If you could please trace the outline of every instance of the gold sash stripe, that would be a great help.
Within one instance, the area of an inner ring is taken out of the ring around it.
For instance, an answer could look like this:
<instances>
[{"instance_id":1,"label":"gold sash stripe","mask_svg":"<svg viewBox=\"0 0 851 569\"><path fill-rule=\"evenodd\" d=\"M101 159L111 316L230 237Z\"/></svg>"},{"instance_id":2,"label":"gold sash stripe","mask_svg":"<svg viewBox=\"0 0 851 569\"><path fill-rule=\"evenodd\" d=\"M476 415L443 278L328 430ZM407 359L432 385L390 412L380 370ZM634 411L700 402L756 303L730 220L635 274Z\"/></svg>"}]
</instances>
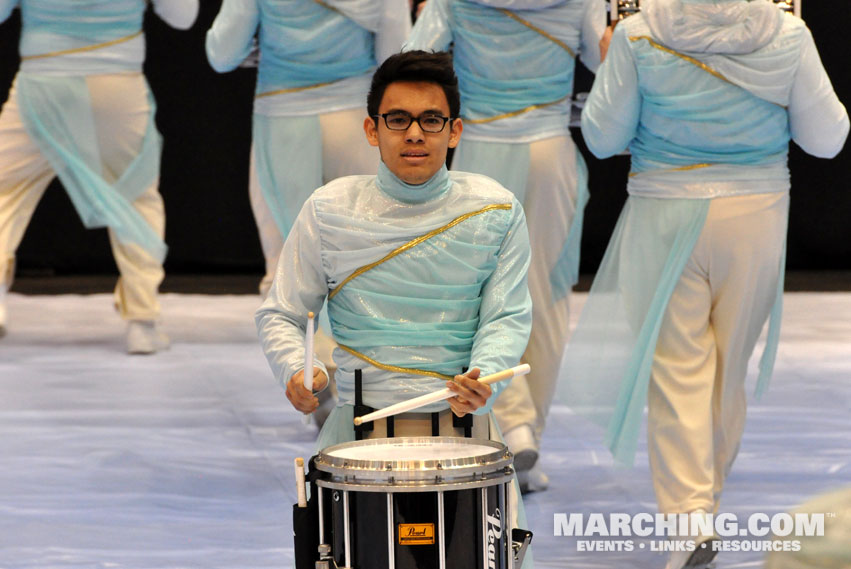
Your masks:
<instances>
[{"instance_id":1,"label":"gold sash stripe","mask_svg":"<svg viewBox=\"0 0 851 569\"><path fill-rule=\"evenodd\" d=\"M338 343L338 347L347 352L355 357L364 361L379 369L400 373L415 375L427 376L449 381L454 381L454 377L436 372L411 368L407 368L383 364L353 349Z\"/></svg>"},{"instance_id":2,"label":"gold sash stripe","mask_svg":"<svg viewBox=\"0 0 851 569\"><path fill-rule=\"evenodd\" d=\"M137 37L142 35L143 31L141 30L137 32L127 36L98 44L76 48L35 55L30 55L21 57L22 61L46 58L91 51L115 45L129 41Z\"/></svg>"},{"instance_id":3,"label":"gold sash stripe","mask_svg":"<svg viewBox=\"0 0 851 569\"><path fill-rule=\"evenodd\" d=\"M255 95L255 99L282 94L295 93L318 88L334 84L338 81L336 79L335 81L325 82L307 86L288 88L271 91L269 91Z\"/></svg>"},{"instance_id":4,"label":"gold sash stripe","mask_svg":"<svg viewBox=\"0 0 851 569\"><path fill-rule=\"evenodd\" d=\"M529 112L533 110L543 108L557 104L571 97L568 95L557 100L546 103L537 104L518 110L486 118L478 119L473 119L462 117L463 122L474 124L482 124L516 116Z\"/></svg>"},{"instance_id":5,"label":"gold sash stripe","mask_svg":"<svg viewBox=\"0 0 851 569\"><path fill-rule=\"evenodd\" d=\"M553 36L544 30L536 26L530 22L522 18L515 13L507 9L499 9L503 14L525 26L551 41L569 53L571 57L576 57L574 50L564 42Z\"/></svg>"},{"instance_id":6,"label":"gold sash stripe","mask_svg":"<svg viewBox=\"0 0 851 569\"><path fill-rule=\"evenodd\" d=\"M343 14L341 13L339 9L338 9L333 6L322 0L312 0L316 3L332 11Z\"/></svg>"},{"instance_id":7,"label":"gold sash stripe","mask_svg":"<svg viewBox=\"0 0 851 569\"><path fill-rule=\"evenodd\" d=\"M477 211L467 213L456 218L447 224L408 242L394 250L380 260L364 266L356 270L331 291L328 296L329 301L347 284L352 280L398 255L440 234L470 218L493 210L508 210L512 209L512 204L492 204Z\"/></svg>"},{"instance_id":8,"label":"gold sash stripe","mask_svg":"<svg viewBox=\"0 0 851 569\"><path fill-rule=\"evenodd\" d=\"M728 79L722 74L700 61L694 58L679 52L660 44L648 36L630 36L629 39L633 42L644 40L648 42L652 47L678 57L700 68L710 74L724 81L736 85Z\"/></svg>"},{"instance_id":9,"label":"gold sash stripe","mask_svg":"<svg viewBox=\"0 0 851 569\"><path fill-rule=\"evenodd\" d=\"M652 47L673 55L682 59L700 68L710 74L728 83L746 91L751 92L746 89L729 80L727 77L700 61L687 55L681 53L662 45L655 41L650 36L630 36L629 39L633 42L644 40L648 42ZM787 107L781 104L770 101L773 104L785 109ZM761 99L758 95L751 93L753 95Z\"/></svg>"},{"instance_id":10,"label":"gold sash stripe","mask_svg":"<svg viewBox=\"0 0 851 569\"><path fill-rule=\"evenodd\" d=\"M629 173L629 177L633 177L653 172L670 172L687 171L711 167L715 165L710 163L702 163L698 164L690 165L668 169L653 170L645 172L633 172Z\"/></svg>"}]
</instances>

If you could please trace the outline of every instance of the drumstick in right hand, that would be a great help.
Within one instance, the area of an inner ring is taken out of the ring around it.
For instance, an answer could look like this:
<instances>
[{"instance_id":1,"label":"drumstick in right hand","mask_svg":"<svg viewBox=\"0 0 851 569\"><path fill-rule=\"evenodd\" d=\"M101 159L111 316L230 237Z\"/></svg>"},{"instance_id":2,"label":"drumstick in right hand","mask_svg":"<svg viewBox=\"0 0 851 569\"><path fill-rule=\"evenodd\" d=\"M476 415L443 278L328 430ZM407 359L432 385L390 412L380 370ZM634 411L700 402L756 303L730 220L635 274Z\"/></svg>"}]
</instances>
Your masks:
<instances>
[{"instance_id":1,"label":"drumstick in right hand","mask_svg":"<svg viewBox=\"0 0 851 569\"><path fill-rule=\"evenodd\" d=\"M457 395L448 388L444 388L435 392L407 400L384 408L360 417L354 417L354 424L358 426L364 423L410 411L429 404L450 398ZM482 383L489 384L511 378L515 376L524 375L528 374L532 370L528 364L524 364L479 378L478 381Z\"/></svg>"}]
</instances>

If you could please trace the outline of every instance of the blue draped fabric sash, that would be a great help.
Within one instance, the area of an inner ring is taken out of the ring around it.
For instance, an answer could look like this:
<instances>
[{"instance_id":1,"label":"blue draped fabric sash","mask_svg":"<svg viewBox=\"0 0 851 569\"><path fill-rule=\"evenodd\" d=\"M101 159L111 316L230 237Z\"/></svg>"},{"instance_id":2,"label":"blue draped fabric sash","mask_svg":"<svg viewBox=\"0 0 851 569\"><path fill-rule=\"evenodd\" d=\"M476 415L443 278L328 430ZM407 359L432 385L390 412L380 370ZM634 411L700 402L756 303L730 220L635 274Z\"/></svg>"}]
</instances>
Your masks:
<instances>
[{"instance_id":1,"label":"blue draped fabric sash","mask_svg":"<svg viewBox=\"0 0 851 569\"><path fill-rule=\"evenodd\" d=\"M21 71L16 79L22 118L27 132L39 147L60 179L85 226L91 228L108 226L114 230L119 240L138 244L160 261L165 258L167 247L158 234L133 207L132 202L158 179L161 141L153 120L155 104L149 93L151 111L148 125L139 154L116 182L111 183L104 179L88 88L85 77L64 77L34 76Z\"/></svg>"}]
</instances>

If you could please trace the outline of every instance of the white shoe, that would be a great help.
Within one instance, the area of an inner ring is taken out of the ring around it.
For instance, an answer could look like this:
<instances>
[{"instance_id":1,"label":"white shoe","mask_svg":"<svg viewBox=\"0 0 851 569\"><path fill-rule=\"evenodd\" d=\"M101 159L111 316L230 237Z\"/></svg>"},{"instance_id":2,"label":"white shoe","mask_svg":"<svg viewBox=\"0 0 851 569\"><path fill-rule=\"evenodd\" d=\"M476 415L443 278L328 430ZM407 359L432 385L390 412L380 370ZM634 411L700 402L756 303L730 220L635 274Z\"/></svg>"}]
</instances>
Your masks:
<instances>
[{"instance_id":1,"label":"white shoe","mask_svg":"<svg viewBox=\"0 0 851 569\"><path fill-rule=\"evenodd\" d=\"M716 535L702 535L694 538L696 546L693 551L672 551L669 555L668 561L665 569L709 569L714 566L713 560L717 554L717 549L714 545L715 542L720 542L720 538ZM698 510L695 514L705 515L704 510Z\"/></svg>"},{"instance_id":2,"label":"white shoe","mask_svg":"<svg viewBox=\"0 0 851 569\"><path fill-rule=\"evenodd\" d=\"M713 561L718 551L712 548L712 541L718 541L720 538L714 537L703 543L698 545L694 551L674 551L670 553L665 569L709 569L715 566Z\"/></svg>"},{"instance_id":3,"label":"white shoe","mask_svg":"<svg viewBox=\"0 0 851 569\"><path fill-rule=\"evenodd\" d=\"M151 320L131 320L128 324L126 342L128 354L152 354L158 351L164 350L170 348L170 342L168 336L159 330L155 321Z\"/></svg>"},{"instance_id":4,"label":"white shoe","mask_svg":"<svg viewBox=\"0 0 851 569\"><path fill-rule=\"evenodd\" d=\"M532 469L516 472L518 480L520 486L521 494L526 494L534 492L538 492L547 490L549 486L549 477L543 471L537 463Z\"/></svg>"},{"instance_id":5,"label":"white shoe","mask_svg":"<svg viewBox=\"0 0 851 569\"><path fill-rule=\"evenodd\" d=\"M505 433L504 437L509 450L514 456L514 467L516 472L529 471L534 467L538 458L538 449L532 428L528 424L524 424L510 430Z\"/></svg>"}]
</instances>

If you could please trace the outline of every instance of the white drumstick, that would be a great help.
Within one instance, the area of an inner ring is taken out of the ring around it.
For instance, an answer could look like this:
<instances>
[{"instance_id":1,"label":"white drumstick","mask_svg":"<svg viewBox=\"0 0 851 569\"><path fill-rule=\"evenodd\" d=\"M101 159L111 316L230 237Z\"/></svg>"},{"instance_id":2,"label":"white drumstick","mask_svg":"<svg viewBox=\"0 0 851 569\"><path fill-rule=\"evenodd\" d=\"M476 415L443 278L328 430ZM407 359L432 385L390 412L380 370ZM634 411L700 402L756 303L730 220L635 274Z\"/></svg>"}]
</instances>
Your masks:
<instances>
[{"instance_id":1,"label":"white drumstick","mask_svg":"<svg viewBox=\"0 0 851 569\"><path fill-rule=\"evenodd\" d=\"M418 408L426 405L453 397L457 394L448 388L444 388L435 392L407 400L384 408L360 417L354 417L354 424L357 425L398 414L411 411ZM522 364L508 369L485 376L478 379L480 383L488 384L511 378L515 376L525 375L529 373L531 369L528 364Z\"/></svg>"},{"instance_id":2,"label":"white drumstick","mask_svg":"<svg viewBox=\"0 0 851 569\"><path fill-rule=\"evenodd\" d=\"M296 485L297 483L297 502L299 508L304 508L307 506L305 485L304 462L303 457L297 457L294 462Z\"/></svg>"},{"instance_id":3,"label":"white drumstick","mask_svg":"<svg viewBox=\"0 0 851 569\"><path fill-rule=\"evenodd\" d=\"M310 392L312 392L313 384L314 332L314 314L311 310L308 315L305 339L305 364L303 372L303 379L304 387ZM306 413L303 417L303 423L307 425L310 421L310 415Z\"/></svg>"}]
</instances>

